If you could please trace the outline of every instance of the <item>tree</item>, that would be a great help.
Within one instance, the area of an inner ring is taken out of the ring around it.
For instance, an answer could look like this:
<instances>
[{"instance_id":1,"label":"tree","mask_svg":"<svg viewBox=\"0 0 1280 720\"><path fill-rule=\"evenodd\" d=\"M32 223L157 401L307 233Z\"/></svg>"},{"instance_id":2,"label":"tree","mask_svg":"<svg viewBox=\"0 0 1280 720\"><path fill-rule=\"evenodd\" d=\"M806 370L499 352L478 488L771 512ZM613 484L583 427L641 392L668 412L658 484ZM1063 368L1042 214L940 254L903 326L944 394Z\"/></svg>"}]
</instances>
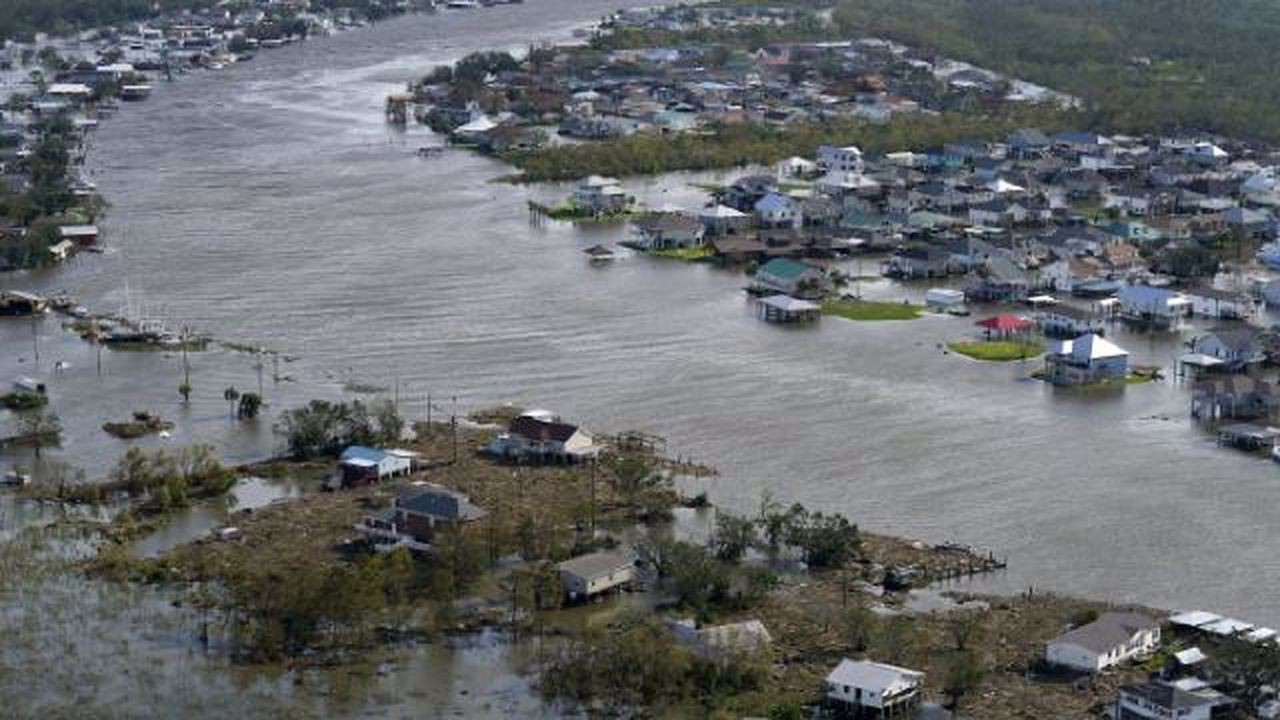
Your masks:
<instances>
[{"instance_id":1,"label":"tree","mask_svg":"<svg viewBox=\"0 0 1280 720\"><path fill-rule=\"evenodd\" d=\"M239 402L237 410L237 416L242 419L251 419L256 418L262 405L262 399L257 393L247 392L239 397Z\"/></svg>"},{"instance_id":2,"label":"tree","mask_svg":"<svg viewBox=\"0 0 1280 720\"><path fill-rule=\"evenodd\" d=\"M843 619L844 633L852 651L856 653L865 652L869 645L877 624L877 619L874 613L864 605L857 604L846 611Z\"/></svg>"},{"instance_id":3,"label":"tree","mask_svg":"<svg viewBox=\"0 0 1280 720\"><path fill-rule=\"evenodd\" d=\"M948 699L948 706L953 712L957 710L963 697L977 689L985 676L985 669L981 659L975 651L967 650L955 654L950 662L944 679L943 688L944 693Z\"/></svg>"},{"instance_id":4,"label":"tree","mask_svg":"<svg viewBox=\"0 0 1280 720\"><path fill-rule=\"evenodd\" d=\"M184 404L189 403L190 395L192 391L192 387L188 382L184 382L179 385L178 392L182 396Z\"/></svg>"},{"instance_id":5,"label":"tree","mask_svg":"<svg viewBox=\"0 0 1280 720\"><path fill-rule=\"evenodd\" d=\"M232 386L224 390L224 399L229 403L229 415L232 419L235 416L236 404L240 397L240 394L238 390Z\"/></svg>"},{"instance_id":6,"label":"tree","mask_svg":"<svg viewBox=\"0 0 1280 720\"><path fill-rule=\"evenodd\" d=\"M985 633L985 627L982 615L977 612L962 612L958 611L952 613L947 623L947 630L954 643L956 651L967 651L971 645L979 641Z\"/></svg>"},{"instance_id":7,"label":"tree","mask_svg":"<svg viewBox=\"0 0 1280 720\"><path fill-rule=\"evenodd\" d=\"M735 563L740 560L747 550L754 545L756 536L755 524L752 520L736 516L726 512L718 512L716 516L716 524L713 539L714 552L721 561Z\"/></svg>"},{"instance_id":8,"label":"tree","mask_svg":"<svg viewBox=\"0 0 1280 720\"><path fill-rule=\"evenodd\" d=\"M388 400L383 400L373 406L372 410L374 421L377 426L377 433L383 443L393 444L401 441L404 433L405 423L395 404Z\"/></svg>"},{"instance_id":9,"label":"tree","mask_svg":"<svg viewBox=\"0 0 1280 720\"><path fill-rule=\"evenodd\" d=\"M1233 693L1243 703L1245 708L1253 708L1266 697L1269 688L1280 686L1280 648L1270 643L1254 643L1239 637L1233 637L1221 644L1214 656L1215 666L1221 675L1229 680L1238 690Z\"/></svg>"},{"instance_id":10,"label":"tree","mask_svg":"<svg viewBox=\"0 0 1280 720\"><path fill-rule=\"evenodd\" d=\"M33 445L36 458L40 458L42 448L46 445L55 445L59 443L62 430L62 424L57 414L50 411L40 411L20 415L18 421L19 433Z\"/></svg>"}]
</instances>

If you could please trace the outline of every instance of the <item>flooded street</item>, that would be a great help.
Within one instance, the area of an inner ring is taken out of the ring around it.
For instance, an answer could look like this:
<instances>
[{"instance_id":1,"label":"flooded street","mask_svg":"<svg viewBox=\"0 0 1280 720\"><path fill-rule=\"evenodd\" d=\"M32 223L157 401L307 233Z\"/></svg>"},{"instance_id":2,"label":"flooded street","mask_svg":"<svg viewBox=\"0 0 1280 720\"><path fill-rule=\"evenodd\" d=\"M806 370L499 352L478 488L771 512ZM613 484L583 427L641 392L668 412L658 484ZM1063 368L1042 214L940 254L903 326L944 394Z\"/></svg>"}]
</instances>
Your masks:
<instances>
[{"instance_id":1,"label":"flooded street","mask_svg":"<svg viewBox=\"0 0 1280 720\"><path fill-rule=\"evenodd\" d=\"M521 49L536 40L568 37L571 28L626 1L533 0L496 11L420 16L260 55L254 62L160 86L148 103L127 106L93 136L92 177L113 207L102 228L113 251L47 273L0 277L0 287L47 292L65 288L97 312L140 302L167 322L297 357L279 368L294 381L264 381L270 407L256 423L230 423L224 388L256 389L254 357L226 350L192 354L194 402L179 405L180 356L106 351L99 375L95 348L61 331L54 317L36 326L43 366L35 371L30 321L0 321L0 380L29 373L49 377L53 359L71 364L52 384L53 404L69 431L61 459L97 477L128 447L97 428L145 406L178 423L172 439L141 443L210 442L233 461L265 456L275 448L270 423L279 410L313 397L339 397L348 380L398 388L408 416L425 415L425 395L470 408L506 401L547 407L592 429L644 429L668 437L670 452L718 466L722 475L703 484L715 502L738 512L754 512L763 494L847 514L864 527L893 534L988 547L1010 560L1009 571L969 588L1017 591L1028 587L1168 607L1201 607L1261 624L1280 625L1280 568L1280 470L1268 461L1219 448L1188 420L1189 390L1173 380L1103 393L1064 392L1024 378L1036 363L984 364L943 352L938 344L971 333L973 318L928 318L906 323L853 323L829 317L810 329L781 328L758 322L742 294L743 276L706 266L630 256L608 267L589 267L581 249L625 238L625 227L531 226L525 201L556 199L566 187L527 187L491 182L510 168L462 150L423 160L413 150L440 140L424 129L392 130L382 122L383 97L432 66L481 48ZM54 652L0 652L0 670L68 654L81 665L122 644L150 662L171 663L153 691L187 694L193 667L208 681L192 703L246 680L184 646L171 652L129 627L149 617L105 618L96 606L83 619L42 610L27 623L117 628L89 651L70 638ZM440 679L420 651L379 682L385 696L411 699L410 708L487 692L504 711L527 712L528 691L509 673L486 685L475 669L511 661L486 646L445 652L456 670ZM699 176L630 181L627 187L648 205L700 205ZM1137 364L1171 365L1182 349L1176 339L1115 333ZM287 704L289 683L255 676L248 689ZM877 280L862 286L864 294L888 299L924 293ZM20 689L0 682L0 698Z\"/></svg>"}]
</instances>

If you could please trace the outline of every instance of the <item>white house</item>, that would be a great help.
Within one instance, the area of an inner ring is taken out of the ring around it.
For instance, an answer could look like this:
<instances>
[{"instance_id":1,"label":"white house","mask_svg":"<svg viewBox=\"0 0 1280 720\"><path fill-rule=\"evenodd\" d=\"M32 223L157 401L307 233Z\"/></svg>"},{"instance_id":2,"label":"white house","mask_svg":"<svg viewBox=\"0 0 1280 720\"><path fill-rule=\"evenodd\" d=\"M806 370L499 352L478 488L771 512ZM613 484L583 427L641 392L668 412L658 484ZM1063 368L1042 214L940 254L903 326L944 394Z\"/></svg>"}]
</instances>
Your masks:
<instances>
[{"instance_id":1,"label":"white house","mask_svg":"<svg viewBox=\"0 0 1280 720\"><path fill-rule=\"evenodd\" d=\"M648 250L656 250L702 246L706 227L699 218L685 213L663 213L650 213L636 221L635 225L641 246Z\"/></svg>"},{"instance_id":2,"label":"white house","mask_svg":"<svg viewBox=\"0 0 1280 720\"><path fill-rule=\"evenodd\" d=\"M1089 333L1062 343L1058 352L1045 354L1045 371L1046 379L1056 385L1081 385L1125 378L1128 370L1128 352L1096 334Z\"/></svg>"},{"instance_id":3,"label":"white house","mask_svg":"<svg viewBox=\"0 0 1280 720\"><path fill-rule=\"evenodd\" d=\"M778 177L781 179L798 178L807 177L818 171L818 164L805 158L794 156L779 162L776 167Z\"/></svg>"},{"instance_id":4,"label":"white house","mask_svg":"<svg viewBox=\"0 0 1280 720\"><path fill-rule=\"evenodd\" d=\"M635 578L635 568L633 558L623 553L602 551L576 557L562 562L557 565L565 592L571 601L580 601L629 583Z\"/></svg>"},{"instance_id":5,"label":"white house","mask_svg":"<svg viewBox=\"0 0 1280 720\"><path fill-rule=\"evenodd\" d=\"M1105 330L1103 319L1099 314L1090 310L1061 303L1042 309L1037 314L1037 320L1043 332L1047 335L1058 337L1074 338L1086 334L1100 334Z\"/></svg>"},{"instance_id":6,"label":"white house","mask_svg":"<svg viewBox=\"0 0 1280 720\"><path fill-rule=\"evenodd\" d=\"M1267 358L1259 339L1259 329L1246 325L1238 327L1215 327L1196 337L1192 342L1192 352L1216 358L1224 362L1238 367L1263 362Z\"/></svg>"},{"instance_id":7,"label":"white house","mask_svg":"<svg viewBox=\"0 0 1280 720\"><path fill-rule=\"evenodd\" d=\"M506 432L493 439L487 447L488 452L499 457L527 460L552 460L568 462L595 457L600 451L590 434L576 426L561 422L544 412L532 411L523 414L511 421Z\"/></svg>"},{"instance_id":8,"label":"white house","mask_svg":"<svg viewBox=\"0 0 1280 720\"><path fill-rule=\"evenodd\" d=\"M1098 672L1132 659L1148 655L1158 647L1160 640L1160 625L1157 620L1141 613L1125 612L1107 612L1094 621L1070 631L1049 642L1044 656L1049 663L1081 671Z\"/></svg>"},{"instance_id":9,"label":"white house","mask_svg":"<svg viewBox=\"0 0 1280 720\"><path fill-rule=\"evenodd\" d=\"M861 174L864 168L863 152L856 146L844 146L840 147L827 145L818 147L818 165L820 169L826 172L834 171Z\"/></svg>"},{"instance_id":10,"label":"white house","mask_svg":"<svg viewBox=\"0 0 1280 720\"><path fill-rule=\"evenodd\" d=\"M1191 301L1192 312L1200 316L1219 319L1246 319L1252 316L1256 310L1254 301L1247 294L1207 287L1184 290L1183 295Z\"/></svg>"},{"instance_id":11,"label":"white house","mask_svg":"<svg viewBox=\"0 0 1280 720\"><path fill-rule=\"evenodd\" d=\"M753 209L762 224L774 227L798 227L800 223L800 215L799 204L791 198L776 192L770 192L755 203Z\"/></svg>"},{"instance_id":12,"label":"white house","mask_svg":"<svg viewBox=\"0 0 1280 720\"><path fill-rule=\"evenodd\" d=\"M346 486L360 485L396 476L408 474L412 471L416 454L406 450L386 450L361 446L350 446L341 454L339 462L342 475L342 484Z\"/></svg>"},{"instance_id":13,"label":"white house","mask_svg":"<svg viewBox=\"0 0 1280 720\"><path fill-rule=\"evenodd\" d=\"M625 209L634 201L622 188L616 179L592 175L580 181L573 193L573 201L578 208L584 211L594 213L602 213L617 212Z\"/></svg>"},{"instance_id":14,"label":"white house","mask_svg":"<svg viewBox=\"0 0 1280 720\"><path fill-rule=\"evenodd\" d=\"M924 673L887 664L868 661L855 661L846 658L826 677L826 699L829 704L855 712L868 709L887 715L891 711L909 710L919 704Z\"/></svg>"},{"instance_id":15,"label":"white house","mask_svg":"<svg viewBox=\"0 0 1280 720\"><path fill-rule=\"evenodd\" d=\"M1148 683L1140 685L1126 685L1119 688L1113 717L1117 720L1210 720L1214 708L1217 704L1213 698L1200 694L1189 692L1173 685L1162 683Z\"/></svg>"},{"instance_id":16,"label":"white house","mask_svg":"<svg viewBox=\"0 0 1280 720\"><path fill-rule=\"evenodd\" d=\"M1135 285L1122 287L1117 295L1121 315L1129 319L1145 321L1162 327L1175 328L1190 309L1191 301L1178 293L1168 289Z\"/></svg>"}]
</instances>

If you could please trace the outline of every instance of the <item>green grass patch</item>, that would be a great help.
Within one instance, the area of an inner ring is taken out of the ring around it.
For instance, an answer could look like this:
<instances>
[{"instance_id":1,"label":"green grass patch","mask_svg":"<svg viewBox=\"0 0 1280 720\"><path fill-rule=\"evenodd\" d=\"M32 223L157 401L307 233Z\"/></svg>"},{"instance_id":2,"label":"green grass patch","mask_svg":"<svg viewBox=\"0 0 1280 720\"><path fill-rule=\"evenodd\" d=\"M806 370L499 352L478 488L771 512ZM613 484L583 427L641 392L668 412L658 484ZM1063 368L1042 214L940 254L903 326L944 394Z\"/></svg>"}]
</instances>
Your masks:
<instances>
[{"instance_id":1,"label":"green grass patch","mask_svg":"<svg viewBox=\"0 0 1280 720\"><path fill-rule=\"evenodd\" d=\"M37 409L47 404L48 400L46 396L42 394L22 391L16 391L0 395L0 406L15 411L21 411Z\"/></svg>"},{"instance_id":2,"label":"green grass patch","mask_svg":"<svg viewBox=\"0 0 1280 720\"><path fill-rule=\"evenodd\" d=\"M603 213L593 213L579 207L571 200L567 200L547 210L546 214L550 219L578 223L611 223L625 221L641 213L639 208L631 208L615 212Z\"/></svg>"},{"instance_id":3,"label":"green grass patch","mask_svg":"<svg viewBox=\"0 0 1280 720\"><path fill-rule=\"evenodd\" d=\"M824 314L856 321L886 321L913 320L919 318L923 311L923 307L904 303L833 299L822 302L822 309Z\"/></svg>"},{"instance_id":4,"label":"green grass patch","mask_svg":"<svg viewBox=\"0 0 1280 720\"><path fill-rule=\"evenodd\" d=\"M974 340L972 341L956 341L948 343L948 348L952 351L978 360L1004 362L1034 358L1044 353L1044 345L1037 340Z\"/></svg>"},{"instance_id":5,"label":"green grass patch","mask_svg":"<svg viewBox=\"0 0 1280 720\"><path fill-rule=\"evenodd\" d=\"M691 262L698 262L710 260L715 257L715 253L713 249L704 245L702 246L697 246L656 250L648 252L650 256L676 259Z\"/></svg>"}]
</instances>

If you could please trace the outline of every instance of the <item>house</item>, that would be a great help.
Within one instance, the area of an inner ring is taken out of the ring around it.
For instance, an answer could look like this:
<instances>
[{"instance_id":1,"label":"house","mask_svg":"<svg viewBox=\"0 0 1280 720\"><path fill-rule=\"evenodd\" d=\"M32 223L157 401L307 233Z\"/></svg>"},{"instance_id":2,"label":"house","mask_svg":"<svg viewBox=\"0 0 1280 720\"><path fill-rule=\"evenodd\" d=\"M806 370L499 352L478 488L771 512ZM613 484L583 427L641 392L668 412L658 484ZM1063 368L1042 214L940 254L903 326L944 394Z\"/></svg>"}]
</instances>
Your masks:
<instances>
[{"instance_id":1,"label":"house","mask_svg":"<svg viewBox=\"0 0 1280 720\"><path fill-rule=\"evenodd\" d=\"M1084 385L1125 378L1128 370L1128 353L1099 335L1090 333L1062 343L1058 352L1047 353L1045 357L1045 375L1047 380L1056 385Z\"/></svg>"},{"instance_id":2,"label":"house","mask_svg":"<svg viewBox=\"0 0 1280 720\"><path fill-rule=\"evenodd\" d=\"M774 227L798 227L800 223L800 212L799 205L794 199L777 192L770 192L754 204L753 210L762 225Z\"/></svg>"},{"instance_id":3,"label":"house","mask_svg":"<svg viewBox=\"0 0 1280 720\"><path fill-rule=\"evenodd\" d=\"M1104 334L1104 319L1095 311L1060 303L1039 311L1036 317L1041 329L1048 336L1064 338L1074 338L1086 334Z\"/></svg>"},{"instance_id":4,"label":"house","mask_svg":"<svg viewBox=\"0 0 1280 720\"><path fill-rule=\"evenodd\" d=\"M1087 672L1099 672L1126 661L1148 655L1158 647L1161 635L1159 622L1150 616L1133 612L1106 612L1094 621L1070 631L1050 641L1046 649L1045 660L1051 664Z\"/></svg>"},{"instance_id":5,"label":"house","mask_svg":"<svg viewBox=\"0 0 1280 720\"><path fill-rule=\"evenodd\" d=\"M1196 315L1218 319L1231 319L1242 320L1251 317L1256 309L1253 299L1242 293L1207 287L1202 287L1183 291L1183 295L1191 301L1192 312Z\"/></svg>"},{"instance_id":6,"label":"house","mask_svg":"<svg viewBox=\"0 0 1280 720\"><path fill-rule=\"evenodd\" d=\"M605 214L623 211L634 202L634 198L628 196L616 179L592 175L582 180L575 189L573 193L573 202L581 211L597 214Z\"/></svg>"},{"instance_id":7,"label":"house","mask_svg":"<svg viewBox=\"0 0 1280 720\"><path fill-rule=\"evenodd\" d=\"M570 462L593 458L601 451L590 434L573 425L561 422L545 411L535 411L524 413L512 420L507 431L496 437L486 448L489 453L499 457L523 461L551 461Z\"/></svg>"},{"instance_id":8,"label":"house","mask_svg":"<svg viewBox=\"0 0 1280 720\"><path fill-rule=\"evenodd\" d=\"M825 701L839 714L854 716L868 713L885 717L898 713L910 716L910 711L918 706L921 697L924 673L887 664L870 661L856 661L845 658L827 676L825 683Z\"/></svg>"},{"instance_id":9,"label":"house","mask_svg":"<svg viewBox=\"0 0 1280 720\"><path fill-rule=\"evenodd\" d=\"M1273 383L1263 380L1256 380L1246 375L1228 375L1206 378L1195 382L1192 389L1191 414L1193 418L1206 420L1270 418L1280 412L1280 389Z\"/></svg>"},{"instance_id":10,"label":"house","mask_svg":"<svg viewBox=\"0 0 1280 720\"><path fill-rule=\"evenodd\" d=\"M711 659L739 655L751 655L766 650L772 642L772 638L765 625L758 620L750 620L713 626L699 626L693 618L678 620L667 620L667 627L677 639L702 657Z\"/></svg>"},{"instance_id":11,"label":"house","mask_svg":"<svg viewBox=\"0 0 1280 720\"><path fill-rule=\"evenodd\" d=\"M932 310L940 312L957 312L964 307L965 295L963 291L946 288L932 288L927 291L925 297L925 305Z\"/></svg>"},{"instance_id":12,"label":"house","mask_svg":"<svg viewBox=\"0 0 1280 720\"><path fill-rule=\"evenodd\" d=\"M1120 288L1117 294L1120 315L1126 319L1168 329L1177 328L1190 309L1190 301L1172 290L1141 285L1131 285Z\"/></svg>"},{"instance_id":13,"label":"house","mask_svg":"<svg viewBox=\"0 0 1280 720\"><path fill-rule=\"evenodd\" d=\"M705 234L713 236L736 235L749 228L752 220L751 216L727 205L720 204L713 207L703 209L699 214L699 218L703 224Z\"/></svg>"},{"instance_id":14,"label":"house","mask_svg":"<svg viewBox=\"0 0 1280 720\"><path fill-rule=\"evenodd\" d=\"M339 464L341 475L341 486L346 487L353 487L365 485L392 477L408 474L412 472L416 455L412 452L401 450L386 450L360 446L350 446L340 455Z\"/></svg>"},{"instance_id":15,"label":"house","mask_svg":"<svg viewBox=\"0 0 1280 720\"><path fill-rule=\"evenodd\" d=\"M93 245L97 242L99 234L98 228L94 225L64 225L59 227L59 233L60 239L72 241L81 246L88 246Z\"/></svg>"},{"instance_id":16,"label":"house","mask_svg":"<svg viewBox=\"0 0 1280 720\"><path fill-rule=\"evenodd\" d=\"M857 146L848 146L838 147L827 145L823 145L818 148L818 167L824 172L828 173L833 172L861 174L864 168L863 154Z\"/></svg>"},{"instance_id":17,"label":"house","mask_svg":"<svg viewBox=\"0 0 1280 720\"><path fill-rule=\"evenodd\" d=\"M14 290L0 290L0 316L24 316L40 314L48 310L48 302L45 298L26 292Z\"/></svg>"},{"instance_id":18,"label":"house","mask_svg":"<svg viewBox=\"0 0 1280 720\"><path fill-rule=\"evenodd\" d=\"M1221 360L1230 369L1242 369L1247 366L1266 361L1266 354L1260 341L1260 329L1246 324L1233 327L1223 326L1211 328L1203 334L1193 338L1191 352Z\"/></svg>"},{"instance_id":19,"label":"house","mask_svg":"<svg viewBox=\"0 0 1280 720\"><path fill-rule=\"evenodd\" d=\"M466 495L434 484L422 483L408 489L396 498L392 507L365 517L354 528L378 549L386 551L402 546L415 550L428 550L437 530L445 525L467 523L487 516L484 510L472 504Z\"/></svg>"},{"instance_id":20,"label":"house","mask_svg":"<svg viewBox=\"0 0 1280 720\"><path fill-rule=\"evenodd\" d=\"M966 296L974 300L988 302L1011 302L1025 300L1031 287L1031 282L1025 270L1006 252L1001 251L992 254L978 272L978 276L966 289Z\"/></svg>"},{"instance_id":21,"label":"house","mask_svg":"<svg viewBox=\"0 0 1280 720\"><path fill-rule=\"evenodd\" d=\"M769 175L753 175L740 178L727 188L724 193L723 204L743 212L752 212L757 202L772 192L776 191L778 186L776 178Z\"/></svg>"},{"instance_id":22,"label":"house","mask_svg":"<svg viewBox=\"0 0 1280 720\"><path fill-rule=\"evenodd\" d=\"M625 586L635 579L634 559L627 554L609 551L600 551L576 557L562 562L557 565L565 593L570 601L584 601L602 593Z\"/></svg>"},{"instance_id":23,"label":"house","mask_svg":"<svg viewBox=\"0 0 1280 720\"><path fill-rule=\"evenodd\" d=\"M951 253L944 249L926 245L912 245L897 249L885 263L884 272L887 276L908 279L946 277L950 270Z\"/></svg>"},{"instance_id":24,"label":"house","mask_svg":"<svg viewBox=\"0 0 1280 720\"><path fill-rule=\"evenodd\" d=\"M819 298L826 290L826 276L820 268L801 261L785 258L774 258L759 268L754 277L754 285L756 289L768 293L779 293L799 298Z\"/></svg>"},{"instance_id":25,"label":"house","mask_svg":"<svg viewBox=\"0 0 1280 720\"><path fill-rule=\"evenodd\" d=\"M1211 720L1216 704L1212 698L1186 691L1166 683L1153 682L1137 685L1125 685L1118 690L1113 717L1117 720Z\"/></svg>"},{"instance_id":26,"label":"house","mask_svg":"<svg viewBox=\"0 0 1280 720\"><path fill-rule=\"evenodd\" d=\"M635 227L639 236L639 245L646 250L659 250L701 246L706 229L701 219L684 213L649 213L635 222Z\"/></svg>"}]
</instances>

